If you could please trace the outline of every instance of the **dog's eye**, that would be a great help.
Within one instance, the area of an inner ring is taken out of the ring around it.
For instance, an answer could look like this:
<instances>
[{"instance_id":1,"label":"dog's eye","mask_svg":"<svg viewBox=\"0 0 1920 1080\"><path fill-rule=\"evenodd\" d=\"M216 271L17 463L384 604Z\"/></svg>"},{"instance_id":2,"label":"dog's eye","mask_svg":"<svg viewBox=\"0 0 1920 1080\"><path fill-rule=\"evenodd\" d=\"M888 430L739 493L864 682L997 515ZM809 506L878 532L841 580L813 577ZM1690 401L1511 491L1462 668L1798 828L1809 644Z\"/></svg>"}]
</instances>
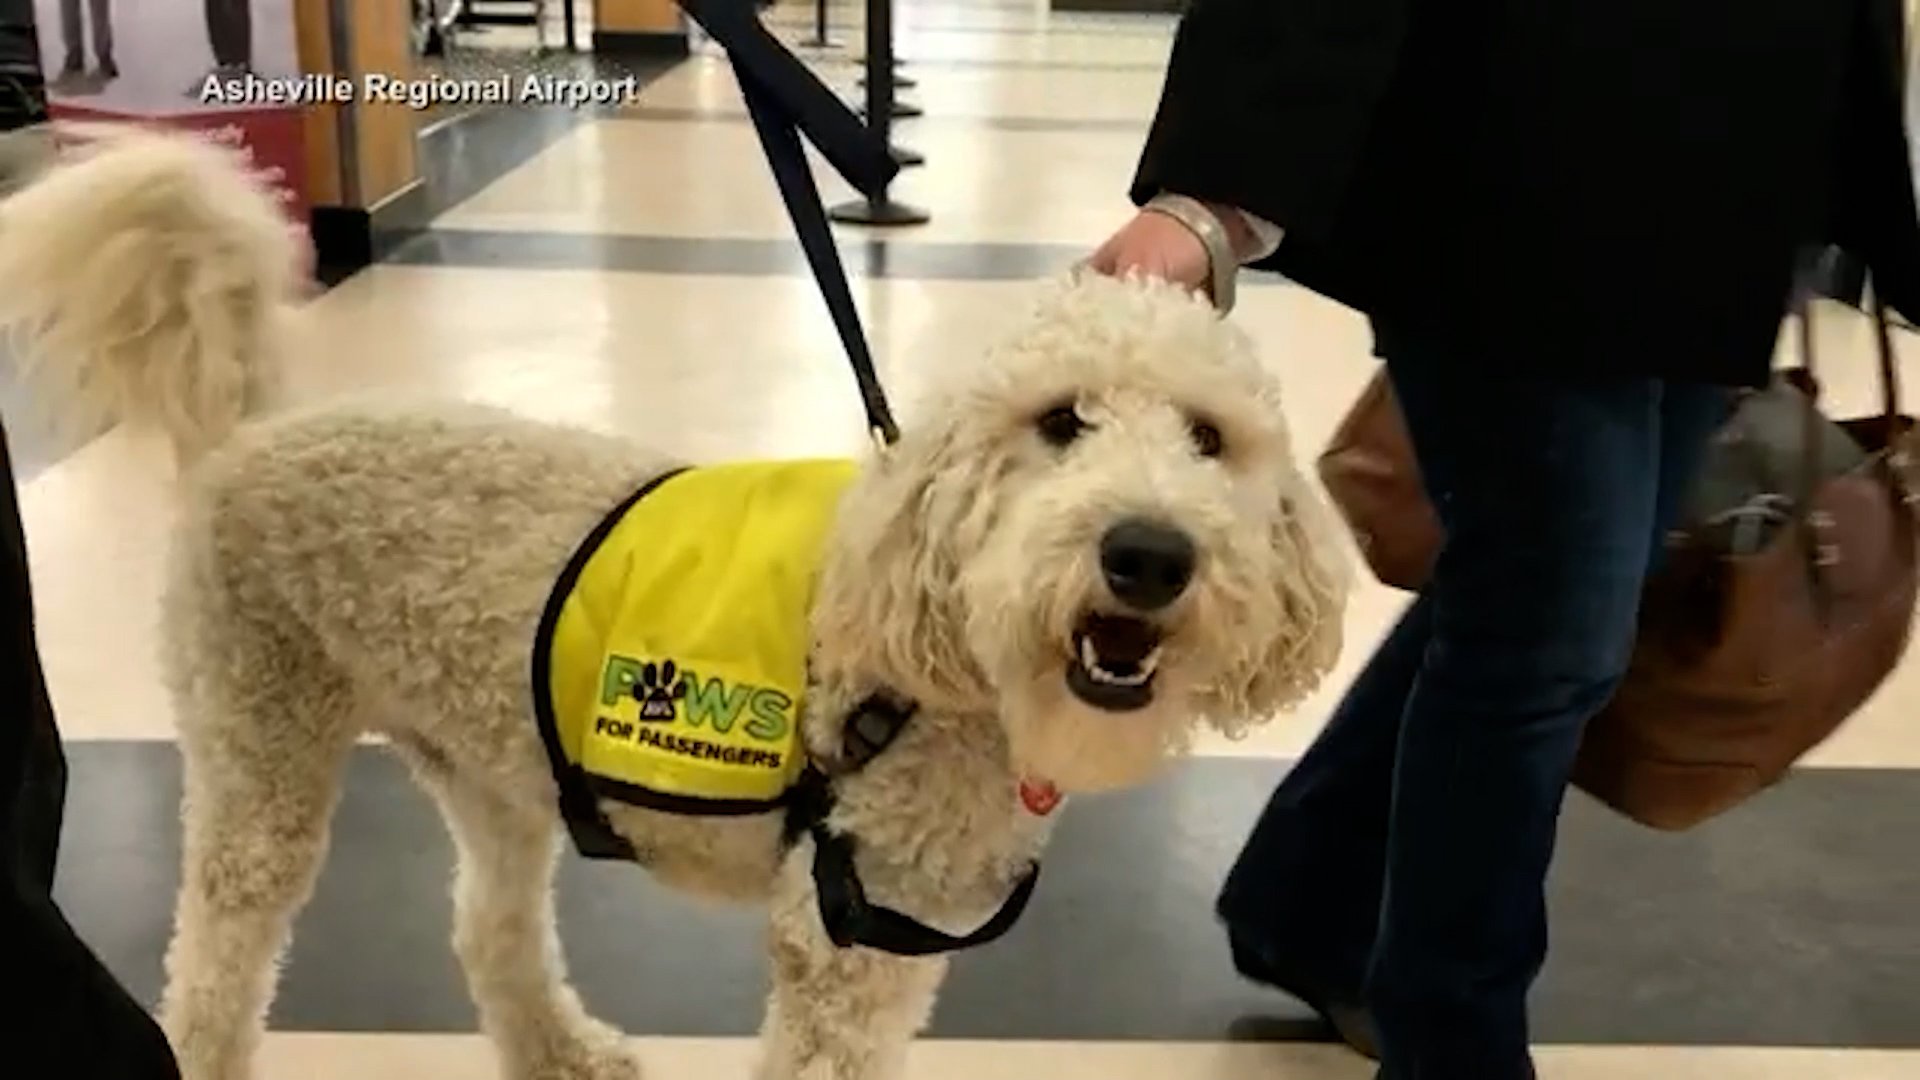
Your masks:
<instances>
[{"instance_id":1,"label":"dog's eye","mask_svg":"<svg viewBox=\"0 0 1920 1080\"><path fill-rule=\"evenodd\" d=\"M1049 410L1040 416L1036 423L1038 431L1045 440L1056 447L1064 447L1070 444L1084 432L1087 426L1072 405L1062 405Z\"/></svg>"},{"instance_id":2,"label":"dog's eye","mask_svg":"<svg viewBox=\"0 0 1920 1080\"><path fill-rule=\"evenodd\" d=\"M1209 421L1197 420L1190 425L1190 433L1196 450L1202 457L1213 458L1220 456L1224 451L1224 437L1218 427Z\"/></svg>"}]
</instances>

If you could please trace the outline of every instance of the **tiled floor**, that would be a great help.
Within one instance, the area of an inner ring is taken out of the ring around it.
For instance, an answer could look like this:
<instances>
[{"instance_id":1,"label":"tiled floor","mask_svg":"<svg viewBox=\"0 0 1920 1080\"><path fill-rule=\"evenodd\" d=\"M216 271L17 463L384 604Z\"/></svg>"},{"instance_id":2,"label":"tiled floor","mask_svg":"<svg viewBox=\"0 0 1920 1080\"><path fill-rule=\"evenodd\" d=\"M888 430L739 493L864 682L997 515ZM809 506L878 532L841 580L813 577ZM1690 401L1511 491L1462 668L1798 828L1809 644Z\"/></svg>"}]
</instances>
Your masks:
<instances>
[{"instance_id":1,"label":"tiled floor","mask_svg":"<svg viewBox=\"0 0 1920 1080\"><path fill-rule=\"evenodd\" d=\"M929 1040L916 1047L910 1065L915 1080L1026 1080L1043 1075L1056 1080L1241 1080L1264 1077L1280 1080L1368 1080L1373 1074L1358 1059L1328 1047L1309 1045L946 1042ZM1544 1080L1615 1080L1622 1077L1656 1077L1660 1080L1908 1080L1916 1074L1916 1058L1902 1053L1722 1049L1658 1050L1634 1047L1568 1047L1545 1048L1540 1057ZM491 1066L486 1047L477 1037L300 1034L272 1036L262 1055L263 1067L279 1080L413 1080L418 1077L484 1077ZM643 1039L636 1042L642 1061L659 1077L746 1078L753 1062L753 1044L743 1040Z\"/></svg>"},{"instance_id":2,"label":"tiled floor","mask_svg":"<svg viewBox=\"0 0 1920 1080\"><path fill-rule=\"evenodd\" d=\"M328 331L293 387L303 401L357 393L458 395L655 441L695 457L845 452L862 438L858 400L723 61L703 53L651 82L637 106L613 115L520 112L472 116L434 134L426 154L442 214L433 231L318 300ZM1799 776L1745 810L1686 837L1646 835L1580 800L1570 810L1554 893L1558 945L1537 999L1548 1080L1630 1078L1914 1080L1920 1076L1920 864L1912 854L1920 817L1920 660L1913 661ZM1074 808L1031 916L1012 941L964 960L914 1061L915 1078L1365 1080L1370 1071L1341 1051L1312 1043L1299 1006L1234 980L1209 912L1212 891L1270 785L1326 716L1339 687L1398 609L1394 593L1363 588L1350 613L1351 648L1332 688L1246 742L1205 744L1202 757L1150 788ZM1127 212L1124 194L1172 35L1169 19L1051 15L1027 0L901 0L899 46L927 117L898 124L897 141L928 156L895 190L934 214L930 225L891 234L846 230L843 247L883 376L909 424L927 374L976 355L1034 279L1077 260ZM152 650L157 583L173 489L163 457L124 432L81 446L27 454L23 494L48 678L70 745L74 776L62 893L80 927L143 998L155 992L175 876L178 765ZM261 1073L286 1080L492 1075L447 948L446 841L436 820L386 757L369 747L355 762L327 873L300 928ZM746 1078L762 987L750 912L703 910L623 869L569 864L560 897L575 971L590 1004L631 1031L657 1077ZM1364 322L1271 278L1248 283L1239 316L1284 375L1299 453L1318 447L1372 369ZM1868 341L1858 320L1834 312L1822 325L1832 391L1844 405L1869 401ZM854 94L857 8L835 3L832 32L848 47L804 53L835 88ZM784 3L768 17L791 40L811 30L812 6ZM1920 386L1920 350L1903 341L1908 382Z\"/></svg>"}]
</instances>

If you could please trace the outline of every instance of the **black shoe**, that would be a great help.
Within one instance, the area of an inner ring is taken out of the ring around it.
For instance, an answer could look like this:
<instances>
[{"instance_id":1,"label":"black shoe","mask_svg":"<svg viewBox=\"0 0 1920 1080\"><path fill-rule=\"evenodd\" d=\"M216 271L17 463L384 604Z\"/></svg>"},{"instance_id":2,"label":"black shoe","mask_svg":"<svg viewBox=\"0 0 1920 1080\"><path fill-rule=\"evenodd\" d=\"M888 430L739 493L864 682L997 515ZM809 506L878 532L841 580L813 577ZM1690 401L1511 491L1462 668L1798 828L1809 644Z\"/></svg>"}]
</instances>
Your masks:
<instances>
[{"instance_id":1,"label":"black shoe","mask_svg":"<svg viewBox=\"0 0 1920 1080\"><path fill-rule=\"evenodd\" d=\"M101 56L99 60L99 66L98 70L101 77L106 80L118 79L120 72L113 56Z\"/></svg>"},{"instance_id":2,"label":"black shoe","mask_svg":"<svg viewBox=\"0 0 1920 1080\"><path fill-rule=\"evenodd\" d=\"M1275 965L1256 948L1250 945L1237 933L1229 929L1229 941L1235 968L1244 977L1292 996L1316 1012L1339 1039L1356 1052L1373 1061L1380 1061L1377 1032L1371 1016L1362 1004L1335 1000L1304 985L1301 980L1288 979L1278 974Z\"/></svg>"}]
</instances>

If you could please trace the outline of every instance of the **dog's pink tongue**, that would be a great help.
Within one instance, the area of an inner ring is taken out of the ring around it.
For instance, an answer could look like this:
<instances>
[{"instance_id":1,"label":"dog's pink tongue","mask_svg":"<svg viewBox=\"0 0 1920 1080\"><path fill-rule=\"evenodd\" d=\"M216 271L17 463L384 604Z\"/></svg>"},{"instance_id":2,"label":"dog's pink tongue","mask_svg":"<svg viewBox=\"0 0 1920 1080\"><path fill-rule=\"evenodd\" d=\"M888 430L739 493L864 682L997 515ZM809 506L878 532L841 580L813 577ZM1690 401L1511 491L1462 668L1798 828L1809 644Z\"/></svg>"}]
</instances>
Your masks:
<instances>
[{"instance_id":1,"label":"dog's pink tongue","mask_svg":"<svg viewBox=\"0 0 1920 1080\"><path fill-rule=\"evenodd\" d=\"M1062 797L1057 787L1049 781L1021 780L1019 787L1020 798L1027 810L1037 816L1046 816L1052 813L1062 801Z\"/></svg>"}]
</instances>

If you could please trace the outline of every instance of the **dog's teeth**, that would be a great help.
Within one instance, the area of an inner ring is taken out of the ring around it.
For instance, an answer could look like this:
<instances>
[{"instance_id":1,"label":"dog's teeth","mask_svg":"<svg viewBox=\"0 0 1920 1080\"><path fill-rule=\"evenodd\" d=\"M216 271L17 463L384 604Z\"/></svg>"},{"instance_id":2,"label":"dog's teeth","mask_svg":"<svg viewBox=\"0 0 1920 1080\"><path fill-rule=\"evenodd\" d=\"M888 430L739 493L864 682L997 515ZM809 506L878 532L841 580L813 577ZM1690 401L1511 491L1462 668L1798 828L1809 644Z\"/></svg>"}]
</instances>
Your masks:
<instances>
[{"instance_id":1,"label":"dog's teeth","mask_svg":"<svg viewBox=\"0 0 1920 1080\"><path fill-rule=\"evenodd\" d=\"M1095 663L1086 665L1087 672L1095 681L1112 685L1127 687L1134 687L1145 685L1154 675L1152 667L1143 665L1137 671L1127 674L1115 673Z\"/></svg>"},{"instance_id":2,"label":"dog's teeth","mask_svg":"<svg viewBox=\"0 0 1920 1080\"><path fill-rule=\"evenodd\" d=\"M1078 640L1080 665L1093 681L1104 684L1131 688L1145 685L1153 678L1161 653L1157 647L1134 666L1134 670L1126 674L1117 673L1103 666L1099 652L1090 638L1083 637Z\"/></svg>"}]
</instances>

